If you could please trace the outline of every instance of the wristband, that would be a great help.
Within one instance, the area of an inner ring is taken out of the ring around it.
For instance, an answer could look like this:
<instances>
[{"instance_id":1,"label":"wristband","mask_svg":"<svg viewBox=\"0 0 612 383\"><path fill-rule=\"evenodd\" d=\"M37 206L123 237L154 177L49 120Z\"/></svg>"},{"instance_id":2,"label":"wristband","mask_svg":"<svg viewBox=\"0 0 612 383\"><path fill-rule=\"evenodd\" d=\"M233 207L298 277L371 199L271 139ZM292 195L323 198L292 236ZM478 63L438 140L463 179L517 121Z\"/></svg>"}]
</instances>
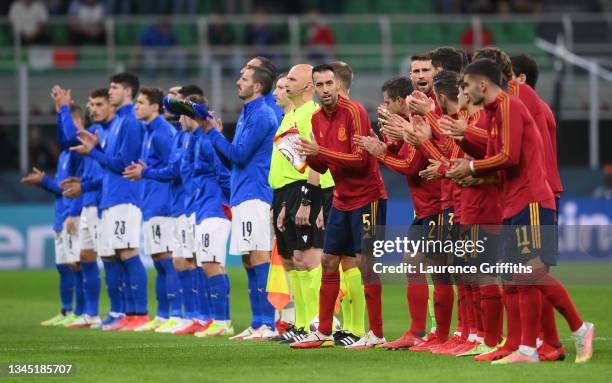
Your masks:
<instances>
[{"instance_id":1,"label":"wristband","mask_svg":"<svg viewBox=\"0 0 612 383\"><path fill-rule=\"evenodd\" d=\"M470 173L473 177L475 174L474 161L472 160L469 161L469 167Z\"/></svg>"},{"instance_id":2,"label":"wristband","mask_svg":"<svg viewBox=\"0 0 612 383\"><path fill-rule=\"evenodd\" d=\"M321 199L321 191L320 187L308 183L304 183L301 188L301 205L305 206L309 206L314 202L312 201L317 201Z\"/></svg>"}]
</instances>

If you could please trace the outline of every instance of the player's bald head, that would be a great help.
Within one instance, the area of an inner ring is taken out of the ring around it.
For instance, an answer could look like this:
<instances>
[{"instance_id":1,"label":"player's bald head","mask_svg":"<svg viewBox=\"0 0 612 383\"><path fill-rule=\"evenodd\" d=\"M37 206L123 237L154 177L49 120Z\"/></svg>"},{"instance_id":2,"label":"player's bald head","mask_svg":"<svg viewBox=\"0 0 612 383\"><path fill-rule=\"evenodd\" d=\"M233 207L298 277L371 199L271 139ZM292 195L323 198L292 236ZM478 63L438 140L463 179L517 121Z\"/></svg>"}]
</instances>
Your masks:
<instances>
[{"instance_id":1,"label":"player's bald head","mask_svg":"<svg viewBox=\"0 0 612 383\"><path fill-rule=\"evenodd\" d=\"M302 97L305 93L307 97L311 97L314 90L312 83L312 73L313 67L308 64L297 64L291 68L287 75L287 83L286 85L287 93L290 99L295 102L295 98Z\"/></svg>"},{"instance_id":2,"label":"player's bald head","mask_svg":"<svg viewBox=\"0 0 612 383\"><path fill-rule=\"evenodd\" d=\"M310 82L312 77L312 72L313 66L309 64L297 64L291 68L287 75L288 79L292 77L301 82Z\"/></svg>"}]
</instances>

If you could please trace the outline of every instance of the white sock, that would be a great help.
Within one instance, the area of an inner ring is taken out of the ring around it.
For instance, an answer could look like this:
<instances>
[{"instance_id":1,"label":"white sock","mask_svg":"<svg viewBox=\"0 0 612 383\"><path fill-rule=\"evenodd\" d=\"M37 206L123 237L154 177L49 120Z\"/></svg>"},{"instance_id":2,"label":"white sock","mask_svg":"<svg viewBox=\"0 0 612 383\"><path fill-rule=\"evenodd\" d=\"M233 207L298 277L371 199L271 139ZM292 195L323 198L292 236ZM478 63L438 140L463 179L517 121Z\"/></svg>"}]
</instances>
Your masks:
<instances>
[{"instance_id":1,"label":"white sock","mask_svg":"<svg viewBox=\"0 0 612 383\"><path fill-rule=\"evenodd\" d=\"M473 342L477 340L477 334L471 333L470 335L469 333L468 340L469 342Z\"/></svg>"},{"instance_id":2,"label":"white sock","mask_svg":"<svg viewBox=\"0 0 612 383\"><path fill-rule=\"evenodd\" d=\"M461 337L461 331L455 331L453 335L459 337Z\"/></svg>"},{"instance_id":3,"label":"white sock","mask_svg":"<svg viewBox=\"0 0 612 383\"><path fill-rule=\"evenodd\" d=\"M536 348L534 347L532 347L521 345L519 347L519 352L527 356L533 356L534 352L535 354Z\"/></svg>"},{"instance_id":4,"label":"white sock","mask_svg":"<svg viewBox=\"0 0 612 383\"><path fill-rule=\"evenodd\" d=\"M579 329L573 332L573 335L578 336L584 336L587 330L587 327L585 322L583 322L583 323Z\"/></svg>"},{"instance_id":5,"label":"white sock","mask_svg":"<svg viewBox=\"0 0 612 383\"><path fill-rule=\"evenodd\" d=\"M477 342L481 344L484 344L484 337L478 337L477 335L476 339L476 343Z\"/></svg>"}]
</instances>

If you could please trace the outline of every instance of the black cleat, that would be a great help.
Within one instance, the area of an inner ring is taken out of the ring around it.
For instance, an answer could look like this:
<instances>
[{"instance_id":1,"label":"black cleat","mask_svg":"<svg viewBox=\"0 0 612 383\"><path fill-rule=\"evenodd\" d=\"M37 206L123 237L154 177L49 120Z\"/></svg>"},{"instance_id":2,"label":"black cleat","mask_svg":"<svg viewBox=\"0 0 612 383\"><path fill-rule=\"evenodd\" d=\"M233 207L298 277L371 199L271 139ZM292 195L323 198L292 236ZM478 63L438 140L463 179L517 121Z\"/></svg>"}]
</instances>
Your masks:
<instances>
[{"instance_id":1,"label":"black cleat","mask_svg":"<svg viewBox=\"0 0 612 383\"><path fill-rule=\"evenodd\" d=\"M344 330L339 330L341 331L338 331L333 334L335 345L344 346L346 346L351 345L360 339L360 338L353 334L349 332Z\"/></svg>"}]
</instances>

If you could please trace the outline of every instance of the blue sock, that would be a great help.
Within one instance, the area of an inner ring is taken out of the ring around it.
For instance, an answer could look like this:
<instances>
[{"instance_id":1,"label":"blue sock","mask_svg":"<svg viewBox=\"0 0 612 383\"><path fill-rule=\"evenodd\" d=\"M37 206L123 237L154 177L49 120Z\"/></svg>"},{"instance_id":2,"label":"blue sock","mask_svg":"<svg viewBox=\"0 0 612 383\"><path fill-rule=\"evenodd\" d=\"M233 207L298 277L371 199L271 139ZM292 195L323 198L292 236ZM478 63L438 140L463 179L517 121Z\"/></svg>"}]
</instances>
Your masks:
<instances>
[{"instance_id":1,"label":"blue sock","mask_svg":"<svg viewBox=\"0 0 612 383\"><path fill-rule=\"evenodd\" d=\"M169 302L170 316L177 317L182 317L182 301L179 278L178 274L173 264L172 258L161 259L160 262L165 271L166 275L166 284L167 298Z\"/></svg>"},{"instance_id":2,"label":"blue sock","mask_svg":"<svg viewBox=\"0 0 612 383\"><path fill-rule=\"evenodd\" d=\"M197 279L198 278L200 282L198 286L200 297L200 308L202 317L205 321L213 319L212 314L212 309L211 309L209 292L208 279L203 271L199 268L199 270Z\"/></svg>"},{"instance_id":3,"label":"blue sock","mask_svg":"<svg viewBox=\"0 0 612 383\"><path fill-rule=\"evenodd\" d=\"M255 329L259 328L262 324L262 315L261 308L259 302L259 297L257 287L257 280L255 270L254 268L246 268L247 275L248 281L248 291L251 311L252 313L252 318L251 327Z\"/></svg>"},{"instance_id":4,"label":"blue sock","mask_svg":"<svg viewBox=\"0 0 612 383\"><path fill-rule=\"evenodd\" d=\"M73 296L75 284L75 278L74 273L67 265L63 264L56 264L56 268L60 275L60 284L59 282L60 297L62 305L62 312L64 315L66 311L72 311L73 305Z\"/></svg>"},{"instance_id":5,"label":"blue sock","mask_svg":"<svg viewBox=\"0 0 612 383\"><path fill-rule=\"evenodd\" d=\"M90 316L98 316L99 312L99 301L101 284L98 265L96 261L90 262L85 262L81 261L81 265L83 274L85 301L85 313Z\"/></svg>"},{"instance_id":6,"label":"blue sock","mask_svg":"<svg viewBox=\"0 0 612 383\"><path fill-rule=\"evenodd\" d=\"M163 318L167 319L169 316L169 304L167 291L166 286L166 273L160 261L154 261L154 266L157 271L155 287L156 296L157 304L157 316Z\"/></svg>"},{"instance_id":7,"label":"blue sock","mask_svg":"<svg viewBox=\"0 0 612 383\"><path fill-rule=\"evenodd\" d=\"M146 315L147 313L148 298L147 285L147 277L146 270L142 261L138 255L136 255L123 261L127 268L128 272L129 289L133 295L134 303L134 309L133 313L137 315Z\"/></svg>"},{"instance_id":8,"label":"blue sock","mask_svg":"<svg viewBox=\"0 0 612 383\"><path fill-rule=\"evenodd\" d=\"M194 269L192 270L185 270L178 272L178 276L181 286L184 309L184 319L194 319L196 315L195 314L195 306L194 283L194 273L197 271Z\"/></svg>"},{"instance_id":9,"label":"blue sock","mask_svg":"<svg viewBox=\"0 0 612 383\"><path fill-rule=\"evenodd\" d=\"M270 265L269 263L264 263L254 267L257 283L257 290L259 301L262 318L262 324L266 325L274 330L275 328L275 310L267 298L267 290L266 292L268 276Z\"/></svg>"},{"instance_id":10,"label":"blue sock","mask_svg":"<svg viewBox=\"0 0 612 383\"><path fill-rule=\"evenodd\" d=\"M225 319L226 320L230 320L230 298L231 286L229 277L227 274L223 274L223 275L225 282L227 294L226 297L226 311L224 315Z\"/></svg>"},{"instance_id":11,"label":"blue sock","mask_svg":"<svg viewBox=\"0 0 612 383\"><path fill-rule=\"evenodd\" d=\"M201 281L203 277L203 271L200 267L196 267L196 268L192 274L193 284L194 289L193 289L195 305L194 312L194 318L198 320L203 321L204 317L202 313L202 299L200 295L201 285Z\"/></svg>"},{"instance_id":12,"label":"blue sock","mask_svg":"<svg viewBox=\"0 0 612 383\"><path fill-rule=\"evenodd\" d=\"M227 292L226 280L221 273L213 277L209 278L210 293L211 299L211 303L213 311L214 320L227 320L225 316L226 316Z\"/></svg>"},{"instance_id":13,"label":"blue sock","mask_svg":"<svg viewBox=\"0 0 612 383\"><path fill-rule=\"evenodd\" d=\"M120 266L120 288L122 300L122 306L123 312L127 315L133 315L135 309L134 307L135 305L134 296L129 286L130 286L129 280L130 278L127 266L121 259L118 262Z\"/></svg>"},{"instance_id":14,"label":"blue sock","mask_svg":"<svg viewBox=\"0 0 612 383\"><path fill-rule=\"evenodd\" d=\"M84 286L83 279L83 272L80 270L74 272L75 278L75 294L76 298L75 311L75 315L79 316L83 314L85 309L85 297L83 287Z\"/></svg>"},{"instance_id":15,"label":"blue sock","mask_svg":"<svg viewBox=\"0 0 612 383\"><path fill-rule=\"evenodd\" d=\"M105 281L107 288L107 292L110 303L110 312L119 313L125 313L124 308L124 302L121 286L121 281L122 267L116 259L112 259L110 260L103 260L103 264L105 273Z\"/></svg>"}]
</instances>

